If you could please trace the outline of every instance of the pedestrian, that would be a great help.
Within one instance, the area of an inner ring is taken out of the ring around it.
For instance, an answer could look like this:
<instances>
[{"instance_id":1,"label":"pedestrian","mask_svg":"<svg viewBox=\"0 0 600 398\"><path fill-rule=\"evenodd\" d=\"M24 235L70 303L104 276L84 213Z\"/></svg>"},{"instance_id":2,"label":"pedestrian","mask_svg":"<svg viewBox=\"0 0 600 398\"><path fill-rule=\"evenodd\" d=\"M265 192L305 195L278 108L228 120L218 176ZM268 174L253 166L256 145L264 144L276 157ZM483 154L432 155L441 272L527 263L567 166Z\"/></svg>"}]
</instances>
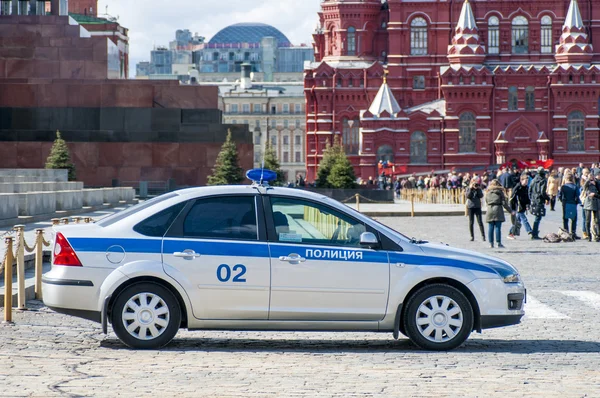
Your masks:
<instances>
[{"instance_id":1,"label":"pedestrian","mask_svg":"<svg viewBox=\"0 0 600 398\"><path fill-rule=\"evenodd\" d=\"M531 235L533 230L527 219L526 213L530 206L531 202L529 197L528 186L527 186L529 178L527 174L522 174L518 185L514 187L510 199L511 210L515 213L515 223L508 236L509 239L515 239L515 236L519 235L520 225L524 226L527 233Z\"/></svg>"},{"instance_id":2,"label":"pedestrian","mask_svg":"<svg viewBox=\"0 0 600 398\"><path fill-rule=\"evenodd\" d=\"M585 212L585 217L586 229L588 233L588 241L597 240L599 239L598 232L599 228L598 221L598 195L599 191L595 179L590 176L583 186L583 208Z\"/></svg>"},{"instance_id":3,"label":"pedestrian","mask_svg":"<svg viewBox=\"0 0 600 398\"><path fill-rule=\"evenodd\" d=\"M575 177L578 179L580 179L583 173L584 168L585 168L583 163L579 163L579 166L574 170L575 172Z\"/></svg>"},{"instance_id":4,"label":"pedestrian","mask_svg":"<svg viewBox=\"0 0 600 398\"><path fill-rule=\"evenodd\" d=\"M379 189L383 191L385 188L385 171L382 171L377 180L379 187Z\"/></svg>"},{"instance_id":5,"label":"pedestrian","mask_svg":"<svg viewBox=\"0 0 600 398\"><path fill-rule=\"evenodd\" d=\"M510 214L514 213L510 207L503 188L498 180L493 180L489 186L485 199L487 205L486 220L488 224L488 237L491 249L494 247L494 233L498 249L499 248L504 248L501 241L501 228L502 224L505 220L505 217L503 209L506 209Z\"/></svg>"},{"instance_id":6,"label":"pedestrian","mask_svg":"<svg viewBox=\"0 0 600 398\"><path fill-rule=\"evenodd\" d=\"M545 176L545 171L543 167L539 167L536 175L531 182L529 188L529 197L531 202L530 209L532 214L535 218L534 219L533 228L531 236L532 241L541 239L539 236L539 229L542 218L546 215L546 210L545 205L549 198L547 194L547 182Z\"/></svg>"},{"instance_id":7,"label":"pedestrian","mask_svg":"<svg viewBox=\"0 0 600 398\"><path fill-rule=\"evenodd\" d=\"M400 192L402 188L400 177L397 177L394 183L394 190L396 198L400 198Z\"/></svg>"},{"instance_id":8,"label":"pedestrian","mask_svg":"<svg viewBox=\"0 0 600 398\"><path fill-rule=\"evenodd\" d=\"M557 176L557 170L552 170L548 178L547 187L547 194L550 199L550 210L555 212L555 206L559 188L560 181Z\"/></svg>"},{"instance_id":9,"label":"pedestrian","mask_svg":"<svg viewBox=\"0 0 600 398\"><path fill-rule=\"evenodd\" d=\"M474 241L474 220L476 217L478 223L483 241L486 241L484 228L482 220L482 211L481 200L484 195L479 182L479 178L474 177L466 191L467 205L469 220L469 228L471 239L471 241Z\"/></svg>"},{"instance_id":10,"label":"pedestrian","mask_svg":"<svg viewBox=\"0 0 600 398\"><path fill-rule=\"evenodd\" d=\"M589 175L589 169L585 168L582 170L582 174L579 178L574 171L570 171L573 175L575 180L575 184L580 187L580 202L582 206L582 235L583 239L588 239L590 236L590 232L587 228L587 215L585 209L583 208L585 200L585 191L584 186L590 176Z\"/></svg>"},{"instance_id":11,"label":"pedestrian","mask_svg":"<svg viewBox=\"0 0 600 398\"><path fill-rule=\"evenodd\" d=\"M423 176L419 176L416 185L418 190L421 191L424 189L425 189L425 182Z\"/></svg>"},{"instance_id":12,"label":"pedestrian","mask_svg":"<svg viewBox=\"0 0 600 398\"><path fill-rule=\"evenodd\" d=\"M580 192L579 187L576 186L574 182L574 177L571 172L564 176L565 182L559 190L558 198L562 204L563 210L563 226L566 231L569 231L568 224L569 220L571 220L571 227L570 232L573 239L580 239L580 237L576 235L577 221L577 205L580 204Z\"/></svg>"}]
</instances>

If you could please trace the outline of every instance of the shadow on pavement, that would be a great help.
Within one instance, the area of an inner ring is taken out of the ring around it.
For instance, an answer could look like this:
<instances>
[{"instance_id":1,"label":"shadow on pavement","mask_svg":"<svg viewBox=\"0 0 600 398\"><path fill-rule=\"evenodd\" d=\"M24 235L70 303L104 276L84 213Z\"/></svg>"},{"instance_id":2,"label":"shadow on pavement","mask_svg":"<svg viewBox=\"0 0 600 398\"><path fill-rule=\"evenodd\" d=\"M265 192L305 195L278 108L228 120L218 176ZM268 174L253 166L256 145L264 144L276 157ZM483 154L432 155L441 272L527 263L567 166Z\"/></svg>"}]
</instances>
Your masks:
<instances>
[{"instance_id":1,"label":"shadow on pavement","mask_svg":"<svg viewBox=\"0 0 600 398\"><path fill-rule=\"evenodd\" d=\"M161 350L168 351L240 352L291 352L337 353L404 352L416 352L423 351L411 343L408 339L392 340L337 340L289 339L243 339L177 338ZM527 354L542 353L600 353L600 342L573 340L469 340L453 352L458 353L473 353L482 352ZM118 340L114 338L108 338L100 342L101 347L116 350L128 348Z\"/></svg>"}]
</instances>

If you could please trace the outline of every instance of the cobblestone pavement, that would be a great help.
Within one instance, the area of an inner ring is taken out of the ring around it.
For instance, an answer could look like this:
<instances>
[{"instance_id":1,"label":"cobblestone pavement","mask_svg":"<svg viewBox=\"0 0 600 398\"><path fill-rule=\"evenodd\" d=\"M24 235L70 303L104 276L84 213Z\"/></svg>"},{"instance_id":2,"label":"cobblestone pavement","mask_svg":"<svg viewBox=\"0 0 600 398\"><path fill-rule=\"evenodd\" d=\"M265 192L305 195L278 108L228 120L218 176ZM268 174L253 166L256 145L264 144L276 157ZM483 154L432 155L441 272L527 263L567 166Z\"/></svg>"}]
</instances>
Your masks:
<instances>
[{"instance_id":1,"label":"cobblestone pavement","mask_svg":"<svg viewBox=\"0 0 600 398\"><path fill-rule=\"evenodd\" d=\"M36 396L165 397L261 397L265 396L352 397L360 396L437 397L535 396L540 397L600 397L600 267L599 244L584 242L556 244L529 241L522 237L515 241L505 241L506 250L490 249L481 241L469 242L465 217L423 217L380 220L410 235L498 255L518 266L526 282L531 299L526 308L528 315L521 325L476 333L460 348L451 352L432 353L418 350L405 337L395 342L389 334L337 333L180 332L172 344L160 351L132 351L125 348L112 332L107 336L102 335L98 324L54 313L39 303L32 302L33 311L14 314L15 326L0 325L0 397ZM558 228L557 213L550 212L541 225L545 234Z\"/></svg>"}]
</instances>

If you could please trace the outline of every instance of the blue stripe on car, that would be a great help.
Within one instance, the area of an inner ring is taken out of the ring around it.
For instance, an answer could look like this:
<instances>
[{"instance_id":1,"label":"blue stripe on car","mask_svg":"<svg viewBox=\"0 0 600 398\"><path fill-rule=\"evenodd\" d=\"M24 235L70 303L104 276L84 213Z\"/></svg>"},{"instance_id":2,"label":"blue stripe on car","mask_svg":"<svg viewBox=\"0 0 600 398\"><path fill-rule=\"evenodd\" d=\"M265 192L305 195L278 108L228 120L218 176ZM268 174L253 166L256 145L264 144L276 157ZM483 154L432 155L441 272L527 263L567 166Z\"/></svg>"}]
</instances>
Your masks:
<instances>
[{"instance_id":1,"label":"blue stripe on car","mask_svg":"<svg viewBox=\"0 0 600 398\"><path fill-rule=\"evenodd\" d=\"M335 247L282 244L257 242L256 243L228 241L208 241L185 239L164 239L164 253L171 253L188 249L204 255L244 257L269 257L269 247L271 257L276 258L295 253L310 260L331 261L351 261L373 263L388 263L388 252L369 250L363 250L350 247ZM105 252L111 246L121 246L127 253L139 253L162 254L162 239L147 239L77 238L69 238L68 240L76 252ZM402 263L420 266L441 266L452 267L496 274L494 270L484 265L456 259L395 252L389 252L389 263ZM349 252L362 252L362 258L347 258ZM330 254L325 258L324 251L329 253L338 252L338 256L334 259ZM315 251L319 251L321 255L314 257ZM345 258L341 257L342 252L346 253ZM312 254L307 256L307 252Z\"/></svg>"}]
</instances>

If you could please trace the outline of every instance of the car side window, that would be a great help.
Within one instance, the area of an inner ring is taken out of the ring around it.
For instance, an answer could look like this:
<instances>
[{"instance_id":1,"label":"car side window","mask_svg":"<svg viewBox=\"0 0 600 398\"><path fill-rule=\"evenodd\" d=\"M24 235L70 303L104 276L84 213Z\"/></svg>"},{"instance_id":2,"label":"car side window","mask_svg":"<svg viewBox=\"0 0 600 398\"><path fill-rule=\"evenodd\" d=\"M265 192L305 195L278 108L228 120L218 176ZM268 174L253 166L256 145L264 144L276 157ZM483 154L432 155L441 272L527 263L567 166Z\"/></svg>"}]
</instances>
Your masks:
<instances>
[{"instance_id":1,"label":"car side window","mask_svg":"<svg viewBox=\"0 0 600 398\"><path fill-rule=\"evenodd\" d=\"M134 226L133 230L145 236L156 237L163 237L168 229L185 206L187 202L181 202L181 203L174 205L151 216Z\"/></svg>"},{"instance_id":2,"label":"car side window","mask_svg":"<svg viewBox=\"0 0 600 398\"><path fill-rule=\"evenodd\" d=\"M367 230L363 223L328 207L312 202L299 199L274 197L271 200L274 223L277 241L283 243L301 243L331 245L339 246L360 247L360 235Z\"/></svg>"},{"instance_id":3,"label":"car side window","mask_svg":"<svg viewBox=\"0 0 600 398\"><path fill-rule=\"evenodd\" d=\"M183 223L183 233L185 237L213 239L258 240L258 232L255 199L254 196L225 196L223 197L212 197L204 199L198 199L187 215Z\"/></svg>"}]
</instances>

